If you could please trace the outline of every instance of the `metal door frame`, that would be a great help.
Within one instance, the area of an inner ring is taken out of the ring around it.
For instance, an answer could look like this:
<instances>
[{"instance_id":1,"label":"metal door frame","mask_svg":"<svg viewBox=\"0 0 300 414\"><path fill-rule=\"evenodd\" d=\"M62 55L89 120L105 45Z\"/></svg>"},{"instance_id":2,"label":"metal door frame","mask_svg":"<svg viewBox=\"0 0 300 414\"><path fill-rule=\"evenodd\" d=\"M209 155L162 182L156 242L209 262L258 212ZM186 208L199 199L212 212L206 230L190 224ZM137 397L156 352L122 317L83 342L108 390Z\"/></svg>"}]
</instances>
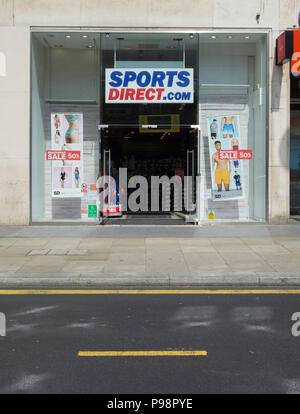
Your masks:
<instances>
[{"instance_id":1,"label":"metal door frame","mask_svg":"<svg viewBox=\"0 0 300 414\"><path fill-rule=\"evenodd\" d=\"M195 175L195 184L196 188L195 195L195 200L196 208L194 213L190 214L186 221L190 222L194 222L196 224L200 223L200 204L201 200L200 191L201 176L200 169L200 144L201 132L200 125L183 124L175 125L165 124L155 125L125 124L100 124L98 126L100 146L100 155L99 159L101 160L102 154L102 150L101 146L102 142L101 130L105 129L114 128L138 128L142 127L144 129L161 129L171 127L187 128L196 130L197 137L196 138L196 147L192 150L187 150L187 158L189 153L193 153L193 158L192 169ZM109 170L110 172L111 154L111 149L107 150L103 150L103 175L105 175L106 165L105 154L109 152ZM100 223L104 225L108 218L102 214L99 214ZM197 163L195 163L195 155L197 155ZM187 170L189 170L189 164L187 164Z\"/></svg>"}]
</instances>

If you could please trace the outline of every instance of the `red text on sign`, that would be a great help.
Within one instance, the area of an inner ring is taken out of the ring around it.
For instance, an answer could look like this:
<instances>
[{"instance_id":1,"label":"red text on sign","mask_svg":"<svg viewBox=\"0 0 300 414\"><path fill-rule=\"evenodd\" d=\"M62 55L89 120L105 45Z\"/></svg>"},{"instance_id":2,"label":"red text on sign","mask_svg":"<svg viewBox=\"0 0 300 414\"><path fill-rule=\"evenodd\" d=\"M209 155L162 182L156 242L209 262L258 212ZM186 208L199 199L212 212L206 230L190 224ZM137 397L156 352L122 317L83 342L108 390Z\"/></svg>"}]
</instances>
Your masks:
<instances>
[{"instance_id":1,"label":"red text on sign","mask_svg":"<svg viewBox=\"0 0 300 414\"><path fill-rule=\"evenodd\" d=\"M135 89L131 88L125 88L119 89L115 88L111 88L109 91L108 101L113 101L119 100L124 101L151 101L155 99L160 101L162 98L162 93L166 90L163 88L152 88L148 89L142 88Z\"/></svg>"},{"instance_id":2,"label":"red text on sign","mask_svg":"<svg viewBox=\"0 0 300 414\"><path fill-rule=\"evenodd\" d=\"M220 150L219 153L219 159L222 160L252 160L253 158L253 154L252 150Z\"/></svg>"},{"instance_id":3,"label":"red text on sign","mask_svg":"<svg viewBox=\"0 0 300 414\"><path fill-rule=\"evenodd\" d=\"M81 157L81 155L80 151L47 151L46 154L46 159L52 161L67 161L65 160L72 161L80 161Z\"/></svg>"}]
</instances>

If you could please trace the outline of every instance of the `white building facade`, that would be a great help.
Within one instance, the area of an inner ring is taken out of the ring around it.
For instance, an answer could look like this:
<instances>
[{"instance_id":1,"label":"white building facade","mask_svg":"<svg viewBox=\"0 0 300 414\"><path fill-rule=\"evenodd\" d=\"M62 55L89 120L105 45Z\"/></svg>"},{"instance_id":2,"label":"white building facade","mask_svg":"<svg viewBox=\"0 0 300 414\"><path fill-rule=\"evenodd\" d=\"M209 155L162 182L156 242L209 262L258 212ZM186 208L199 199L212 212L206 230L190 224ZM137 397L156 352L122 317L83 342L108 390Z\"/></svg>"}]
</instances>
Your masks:
<instances>
[{"instance_id":1,"label":"white building facade","mask_svg":"<svg viewBox=\"0 0 300 414\"><path fill-rule=\"evenodd\" d=\"M217 221L245 222L288 223L290 216L290 158L291 78L289 61L276 66L276 40L283 31L298 28L300 0L252 0L248 2L233 0L161 0L0 0L0 138L1 170L0 225L23 225L64 222L97 223L101 217L95 195L96 181L114 165L128 169L128 177L135 175L191 175L200 176L194 210L184 214L203 223L213 216ZM156 82L152 79L152 88L167 86L160 78L167 74L168 85L178 76L180 88L188 71L193 74L191 98L186 104L180 98L174 103L145 102L144 96L153 97L147 90L147 76L156 72ZM120 80L128 72L137 76L142 70L140 103L133 101L128 94L129 102L110 103L107 98L108 72L116 69ZM226 149L252 150L253 160L229 161L226 166L214 165L213 157L217 141ZM48 151L77 153L77 160L51 162ZM230 185L223 173L229 168ZM224 170L218 178L215 168Z\"/></svg>"}]
</instances>

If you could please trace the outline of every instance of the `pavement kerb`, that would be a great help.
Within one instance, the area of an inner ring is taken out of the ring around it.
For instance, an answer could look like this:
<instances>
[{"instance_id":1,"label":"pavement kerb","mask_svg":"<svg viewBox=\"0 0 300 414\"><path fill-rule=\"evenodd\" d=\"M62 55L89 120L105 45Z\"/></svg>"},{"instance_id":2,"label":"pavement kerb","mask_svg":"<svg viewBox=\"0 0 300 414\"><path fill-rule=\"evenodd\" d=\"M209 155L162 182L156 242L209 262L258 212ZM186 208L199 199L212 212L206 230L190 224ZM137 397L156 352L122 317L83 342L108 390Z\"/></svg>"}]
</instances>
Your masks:
<instances>
[{"instance_id":1,"label":"pavement kerb","mask_svg":"<svg viewBox=\"0 0 300 414\"><path fill-rule=\"evenodd\" d=\"M85 287L95 286L99 288L103 287L138 286L142 288L158 286L169 288L177 286L191 286L195 287L212 286L251 286L255 287L284 286L300 286L300 273L263 273L246 273L233 274L229 276L224 274L189 274L181 275L177 274L155 275L145 275L99 274L59 274L38 274L34 275L30 274L0 274L0 288L11 286L16 288L29 286L38 288L43 287L62 287L66 286Z\"/></svg>"}]
</instances>

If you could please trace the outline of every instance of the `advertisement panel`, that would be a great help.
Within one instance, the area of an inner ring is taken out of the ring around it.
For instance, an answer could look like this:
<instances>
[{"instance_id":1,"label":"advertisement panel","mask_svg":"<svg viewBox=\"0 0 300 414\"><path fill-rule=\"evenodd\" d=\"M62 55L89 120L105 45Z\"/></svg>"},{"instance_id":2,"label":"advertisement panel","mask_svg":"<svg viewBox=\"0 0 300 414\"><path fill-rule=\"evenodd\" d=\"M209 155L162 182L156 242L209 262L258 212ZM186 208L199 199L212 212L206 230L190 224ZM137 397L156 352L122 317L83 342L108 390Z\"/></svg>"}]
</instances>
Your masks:
<instances>
[{"instance_id":1,"label":"advertisement panel","mask_svg":"<svg viewBox=\"0 0 300 414\"><path fill-rule=\"evenodd\" d=\"M299 77L300 73L300 30L294 30L293 33L293 53L291 61L291 73L295 76Z\"/></svg>"},{"instance_id":2,"label":"advertisement panel","mask_svg":"<svg viewBox=\"0 0 300 414\"><path fill-rule=\"evenodd\" d=\"M83 113L51 113L51 143L52 151L47 151L46 155L46 159L52 162L52 197L56 198L77 197L82 198L81 186L83 179Z\"/></svg>"},{"instance_id":3,"label":"advertisement panel","mask_svg":"<svg viewBox=\"0 0 300 414\"><path fill-rule=\"evenodd\" d=\"M129 69L106 69L106 103L173 103L177 104L184 103L194 103L194 74L193 69Z\"/></svg>"},{"instance_id":4,"label":"advertisement panel","mask_svg":"<svg viewBox=\"0 0 300 414\"><path fill-rule=\"evenodd\" d=\"M240 151L240 120L239 115L226 115L207 118L208 128L211 172L212 188L212 197L213 201L221 201L241 199L244 198L244 194L243 171L241 159L247 156L247 160L253 154L249 152Z\"/></svg>"}]
</instances>

